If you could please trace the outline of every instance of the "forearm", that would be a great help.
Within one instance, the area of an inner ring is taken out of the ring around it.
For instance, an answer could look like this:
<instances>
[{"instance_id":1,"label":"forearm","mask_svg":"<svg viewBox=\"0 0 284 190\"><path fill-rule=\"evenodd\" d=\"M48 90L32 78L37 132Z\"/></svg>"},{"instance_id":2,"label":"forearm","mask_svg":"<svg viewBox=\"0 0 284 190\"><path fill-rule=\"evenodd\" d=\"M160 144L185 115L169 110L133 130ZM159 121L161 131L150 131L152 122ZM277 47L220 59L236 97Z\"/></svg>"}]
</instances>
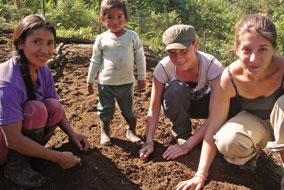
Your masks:
<instances>
[{"instance_id":1,"label":"forearm","mask_svg":"<svg viewBox=\"0 0 284 190\"><path fill-rule=\"evenodd\" d=\"M146 137L146 142L153 141L154 139L155 132L157 128L159 117L159 112L157 112L149 111L149 113L147 119Z\"/></svg>"},{"instance_id":2,"label":"forearm","mask_svg":"<svg viewBox=\"0 0 284 190\"><path fill-rule=\"evenodd\" d=\"M134 41L135 41L134 46L134 62L136 63L137 73L137 80L145 80L146 78L146 60L142 43L138 36L137 37Z\"/></svg>"},{"instance_id":3,"label":"forearm","mask_svg":"<svg viewBox=\"0 0 284 190\"><path fill-rule=\"evenodd\" d=\"M16 151L24 155L27 155L31 157L35 157L44 159L49 160L53 162L57 162L60 156L60 152L46 148L38 143L27 137L21 134L20 134L13 136L13 139L9 139L7 143L9 149L15 150Z\"/></svg>"},{"instance_id":4,"label":"forearm","mask_svg":"<svg viewBox=\"0 0 284 190\"><path fill-rule=\"evenodd\" d=\"M141 55L141 57L139 59L135 60L137 69L137 80L146 80L146 63L144 55Z\"/></svg>"},{"instance_id":5,"label":"forearm","mask_svg":"<svg viewBox=\"0 0 284 190\"><path fill-rule=\"evenodd\" d=\"M197 172L199 172L207 176L208 176L208 172L211 165L215 157L217 150L217 148L214 142L213 136L210 136L206 134L206 136L204 139L202 147L201 156L198 169Z\"/></svg>"},{"instance_id":6,"label":"forearm","mask_svg":"<svg viewBox=\"0 0 284 190\"><path fill-rule=\"evenodd\" d=\"M98 71L99 71L100 65L94 62L91 62L89 68L87 78L87 83L93 83L96 75L97 75Z\"/></svg>"},{"instance_id":7,"label":"forearm","mask_svg":"<svg viewBox=\"0 0 284 190\"><path fill-rule=\"evenodd\" d=\"M187 146L189 149L190 150L191 150L200 143L203 139L205 135L208 125L208 120L206 120L204 124L200 127L198 131L186 141Z\"/></svg>"},{"instance_id":8,"label":"forearm","mask_svg":"<svg viewBox=\"0 0 284 190\"><path fill-rule=\"evenodd\" d=\"M62 118L58 124L61 129L70 137L74 134L74 132L70 125L65 113L64 111L63 114Z\"/></svg>"},{"instance_id":9,"label":"forearm","mask_svg":"<svg viewBox=\"0 0 284 190\"><path fill-rule=\"evenodd\" d=\"M158 82L157 80L153 79L153 83L151 95L151 100L148 114L147 121L147 130L146 134L147 138L147 141L153 141L155 132L158 124L161 108L162 92L163 94L164 87L165 85Z\"/></svg>"}]
</instances>

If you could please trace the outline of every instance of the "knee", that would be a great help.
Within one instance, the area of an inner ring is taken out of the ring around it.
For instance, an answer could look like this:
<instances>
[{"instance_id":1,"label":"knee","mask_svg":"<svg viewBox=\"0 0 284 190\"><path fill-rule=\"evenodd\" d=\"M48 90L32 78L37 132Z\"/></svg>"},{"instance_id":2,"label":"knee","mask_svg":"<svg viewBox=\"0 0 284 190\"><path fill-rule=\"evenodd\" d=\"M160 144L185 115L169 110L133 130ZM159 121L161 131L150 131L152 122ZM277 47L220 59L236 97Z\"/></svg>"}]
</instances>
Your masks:
<instances>
[{"instance_id":1,"label":"knee","mask_svg":"<svg viewBox=\"0 0 284 190\"><path fill-rule=\"evenodd\" d=\"M32 100L27 102L23 105L23 114L24 118L23 123L23 129L28 129L26 130L41 128L45 126L47 119L48 116L46 107L45 106L41 101L36 100Z\"/></svg>"},{"instance_id":2,"label":"knee","mask_svg":"<svg viewBox=\"0 0 284 190\"><path fill-rule=\"evenodd\" d=\"M41 101L36 100L32 100L27 102L23 105L23 110L24 118L47 118L47 110L45 106Z\"/></svg>"},{"instance_id":3,"label":"knee","mask_svg":"<svg viewBox=\"0 0 284 190\"><path fill-rule=\"evenodd\" d=\"M50 98L43 100L43 102L47 109L48 114L48 118L47 125L48 127L56 125L61 119L63 115L63 108L59 101L55 99Z\"/></svg>"},{"instance_id":4,"label":"knee","mask_svg":"<svg viewBox=\"0 0 284 190\"><path fill-rule=\"evenodd\" d=\"M178 100L179 102L185 98L188 99L190 99L190 91L188 87L183 83L177 80L172 82L164 89L163 95L164 99L173 101L174 100Z\"/></svg>"},{"instance_id":5,"label":"knee","mask_svg":"<svg viewBox=\"0 0 284 190\"><path fill-rule=\"evenodd\" d=\"M57 99L49 98L44 100L43 101L43 102L45 105L49 113L50 112L54 112L58 113L63 112L63 108L59 101Z\"/></svg>"},{"instance_id":6,"label":"knee","mask_svg":"<svg viewBox=\"0 0 284 190\"><path fill-rule=\"evenodd\" d=\"M27 102L23 105L23 112L25 113L36 114L40 112L44 112L46 113L46 110L47 112L45 105L40 101L36 100L32 100ZM39 113L41 114L43 113Z\"/></svg>"},{"instance_id":7,"label":"knee","mask_svg":"<svg viewBox=\"0 0 284 190\"><path fill-rule=\"evenodd\" d=\"M215 141L218 151L221 153L225 156L229 158L238 158L245 157L251 154L254 150L254 145L251 139L245 135L241 133L235 133L235 134L223 136L223 137L219 139L219 138Z\"/></svg>"}]
</instances>

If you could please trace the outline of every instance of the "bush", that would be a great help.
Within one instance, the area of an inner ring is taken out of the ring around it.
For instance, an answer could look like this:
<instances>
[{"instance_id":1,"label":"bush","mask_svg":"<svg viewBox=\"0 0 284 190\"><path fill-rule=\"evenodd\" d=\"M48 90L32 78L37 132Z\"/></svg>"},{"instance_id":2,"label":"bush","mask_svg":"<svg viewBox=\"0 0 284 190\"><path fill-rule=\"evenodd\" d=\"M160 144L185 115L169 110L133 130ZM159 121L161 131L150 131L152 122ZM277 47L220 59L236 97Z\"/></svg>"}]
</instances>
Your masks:
<instances>
[{"instance_id":1,"label":"bush","mask_svg":"<svg viewBox=\"0 0 284 190\"><path fill-rule=\"evenodd\" d=\"M47 6L48 10L46 15L51 21L53 23L57 26L68 30L69 29L79 30L82 27L89 27L91 23L95 23L97 18L94 17L94 16L85 4L83 0L58 0L56 5L50 4Z\"/></svg>"}]
</instances>

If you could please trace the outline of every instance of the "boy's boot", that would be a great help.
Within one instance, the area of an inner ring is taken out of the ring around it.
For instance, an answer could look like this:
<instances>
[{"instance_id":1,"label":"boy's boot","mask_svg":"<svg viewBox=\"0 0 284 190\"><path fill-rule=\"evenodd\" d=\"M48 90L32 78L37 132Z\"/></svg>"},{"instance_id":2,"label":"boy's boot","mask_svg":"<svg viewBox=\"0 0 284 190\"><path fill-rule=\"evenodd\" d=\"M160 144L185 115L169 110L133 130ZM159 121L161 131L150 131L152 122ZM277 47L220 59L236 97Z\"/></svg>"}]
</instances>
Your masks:
<instances>
[{"instance_id":1,"label":"boy's boot","mask_svg":"<svg viewBox=\"0 0 284 190\"><path fill-rule=\"evenodd\" d=\"M136 117L134 118L125 118L129 126L127 129L126 136L131 142L135 143L139 142L137 143L141 142L141 138L136 135L136 127L137 119Z\"/></svg>"},{"instance_id":2,"label":"boy's boot","mask_svg":"<svg viewBox=\"0 0 284 190\"><path fill-rule=\"evenodd\" d=\"M111 145L110 132L110 123L111 119L107 118L101 118L99 119L100 121L101 135L100 144L108 146Z\"/></svg>"},{"instance_id":3,"label":"boy's boot","mask_svg":"<svg viewBox=\"0 0 284 190\"><path fill-rule=\"evenodd\" d=\"M23 155L15 151L11 150L9 150L9 151L6 163L4 169L4 176L9 180L22 187L30 189L42 187L45 183L46 181L44 177L32 169L29 162L30 158L29 156ZM33 140L39 140L42 136L43 132L43 128L39 129L31 130L27 131L23 131L23 135L24 134L29 137L31 136Z\"/></svg>"}]
</instances>

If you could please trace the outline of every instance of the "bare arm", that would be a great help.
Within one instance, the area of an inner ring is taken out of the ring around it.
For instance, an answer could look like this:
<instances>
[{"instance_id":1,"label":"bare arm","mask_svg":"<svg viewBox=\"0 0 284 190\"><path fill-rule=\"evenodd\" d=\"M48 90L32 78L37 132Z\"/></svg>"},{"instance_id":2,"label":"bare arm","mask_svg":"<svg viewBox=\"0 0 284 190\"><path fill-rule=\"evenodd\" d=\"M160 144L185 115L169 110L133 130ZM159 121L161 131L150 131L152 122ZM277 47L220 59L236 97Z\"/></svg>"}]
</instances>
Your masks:
<instances>
[{"instance_id":1,"label":"bare arm","mask_svg":"<svg viewBox=\"0 0 284 190\"><path fill-rule=\"evenodd\" d=\"M22 129L22 123L21 121L19 122L13 123L1 126L4 135L6 140L7 146L10 149L12 149L22 154L27 155L32 157L36 157L46 159L57 163L63 168L68 168L72 167L78 163L80 162L80 158L79 158L75 156L70 152L61 152L49 149L46 148L38 143L27 137L23 135L21 131Z\"/></svg>"},{"instance_id":2,"label":"bare arm","mask_svg":"<svg viewBox=\"0 0 284 190\"><path fill-rule=\"evenodd\" d=\"M61 120L58 125L71 139L77 146L81 151L87 151L89 148L89 144L85 136L77 133L72 129L69 123L65 114L65 112L63 112L63 115Z\"/></svg>"},{"instance_id":3,"label":"bare arm","mask_svg":"<svg viewBox=\"0 0 284 190\"><path fill-rule=\"evenodd\" d=\"M225 122L227 118L228 113L230 104L230 98L234 96L235 92L231 83L228 75L225 69L220 79L218 77L218 82L214 90L211 95L210 107L210 111L208 121L208 127L205 134L202 147L201 156L197 173L207 176L210 167L215 157L217 149L213 137L220 128ZM182 182L178 184L177 189L187 189L193 186L196 186L196 190L200 190L204 186L205 178L198 176L188 180Z\"/></svg>"},{"instance_id":4,"label":"bare arm","mask_svg":"<svg viewBox=\"0 0 284 190\"><path fill-rule=\"evenodd\" d=\"M165 85L160 83L154 78L153 81L153 83L151 95L151 100L147 118L146 138L146 143L149 142L153 142L154 139L154 135L158 124L161 106L161 103L162 95ZM145 158L149 156L154 150L154 147L152 143L149 144L141 149L140 150L140 156L141 158Z\"/></svg>"}]
</instances>

